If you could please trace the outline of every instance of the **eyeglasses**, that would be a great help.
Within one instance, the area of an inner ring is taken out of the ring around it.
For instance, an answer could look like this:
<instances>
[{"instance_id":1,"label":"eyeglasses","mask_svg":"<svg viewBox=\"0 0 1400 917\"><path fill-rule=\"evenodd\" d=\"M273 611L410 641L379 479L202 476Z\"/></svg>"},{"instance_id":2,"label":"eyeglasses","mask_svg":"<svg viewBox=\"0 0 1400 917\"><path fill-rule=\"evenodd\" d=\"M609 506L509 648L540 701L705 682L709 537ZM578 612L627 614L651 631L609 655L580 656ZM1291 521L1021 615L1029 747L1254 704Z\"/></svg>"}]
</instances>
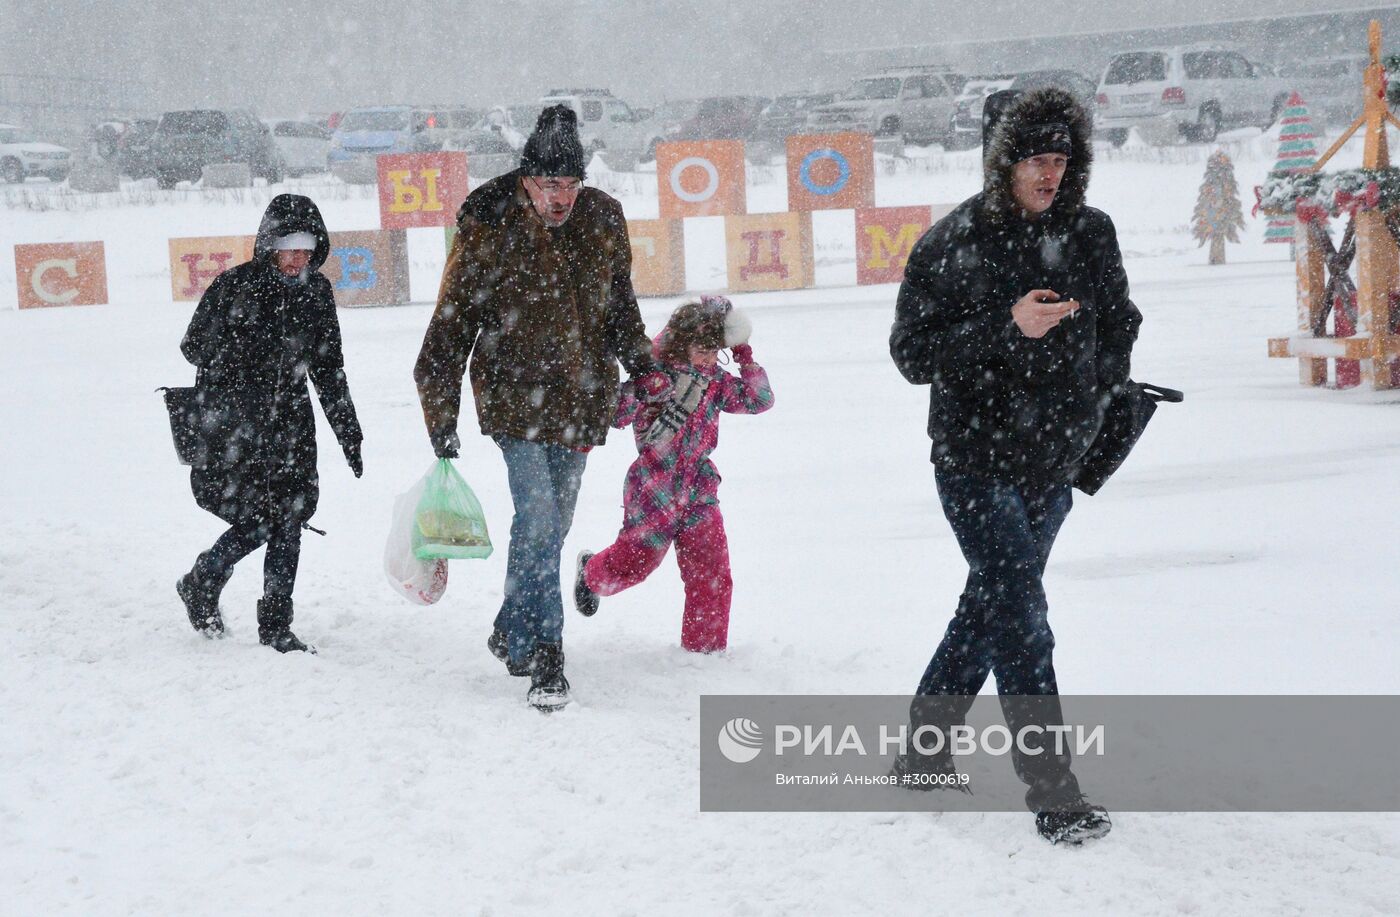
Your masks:
<instances>
[{"instance_id":1,"label":"eyeglasses","mask_svg":"<svg viewBox=\"0 0 1400 917\"><path fill-rule=\"evenodd\" d=\"M582 190L583 183L576 179L558 179L550 178L542 180L532 177L531 180L539 192L552 195L563 195L576 194Z\"/></svg>"}]
</instances>

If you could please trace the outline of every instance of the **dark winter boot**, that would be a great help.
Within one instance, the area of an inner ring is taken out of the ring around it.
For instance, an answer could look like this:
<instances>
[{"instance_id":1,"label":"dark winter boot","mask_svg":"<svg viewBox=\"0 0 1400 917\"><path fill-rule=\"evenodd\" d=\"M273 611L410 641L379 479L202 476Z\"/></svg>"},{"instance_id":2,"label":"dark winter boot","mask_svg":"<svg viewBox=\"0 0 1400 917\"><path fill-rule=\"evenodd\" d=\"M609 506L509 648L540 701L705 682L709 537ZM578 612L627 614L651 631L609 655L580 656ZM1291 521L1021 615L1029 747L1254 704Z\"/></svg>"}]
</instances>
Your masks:
<instances>
[{"instance_id":1,"label":"dark winter boot","mask_svg":"<svg viewBox=\"0 0 1400 917\"><path fill-rule=\"evenodd\" d=\"M548 713L559 709L570 703L569 684L563 673L564 655L561 643L539 643L532 654L531 686L527 696L528 703L536 709Z\"/></svg>"},{"instance_id":2,"label":"dark winter boot","mask_svg":"<svg viewBox=\"0 0 1400 917\"><path fill-rule=\"evenodd\" d=\"M192 571L178 580L176 586L177 593L186 607L188 617L191 624L197 632L211 639L224 637L225 630L218 603L223 583L214 588L201 582Z\"/></svg>"},{"instance_id":3,"label":"dark winter boot","mask_svg":"<svg viewBox=\"0 0 1400 917\"><path fill-rule=\"evenodd\" d=\"M586 584L585 571L586 565L596 553L584 549L578 554L576 576L574 587L574 599L577 611L584 616L592 616L597 612L600 600L599 595L591 590Z\"/></svg>"},{"instance_id":4,"label":"dark winter boot","mask_svg":"<svg viewBox=\"0 0 1400 917\"><path fill-rule=\"evenodd\" d=\"M505 665L509 674L518 677L523 677L531 674L531 667L533 663L533 657L528 658L522 663L518 665L511 662L509 655L508 638L505 632L498 628L494 628L487 642L488 651Z\"/></svg>"},{"instance_id":5,"label":"dark winter boot","mask_svg":"<svg viewBox=\"0 0 1400 917\"><path fill-rule=\"evenodd\" d=\"M258 601L257 612L260 642L275 649L282 654L294 651L316 653L315 648L307 645L296 637L290 629L293 613L291 597L274 596L264 598Z\"/></svg>"},{"instance_id":6,"label":"dark winter boot","mask_svg":"<svg viewBox=\"0 0 1400 917\"><path fill-rule=\"evenodd\" d=\"M957 770L950 754L925 754L912 749L898 755L891 766L890 775L900 788L919 791L952 790L972 795L970 785Z\"/></svg>"},{"instance_id":7,"label":"dark winter boot","mask_svg":"<svg viewBox=\"0 0 1400 917\"><path fill-rule=\"evenodd\" d=\"M1087 841L1102 838L1110 832L1112 826L1107 812L1103 807L1091 804L1080 794L1065 804L1044 809L1036 814L1036 823L1039 834L1053 844L1077 846Z\"/></svg>"}]
</instances>

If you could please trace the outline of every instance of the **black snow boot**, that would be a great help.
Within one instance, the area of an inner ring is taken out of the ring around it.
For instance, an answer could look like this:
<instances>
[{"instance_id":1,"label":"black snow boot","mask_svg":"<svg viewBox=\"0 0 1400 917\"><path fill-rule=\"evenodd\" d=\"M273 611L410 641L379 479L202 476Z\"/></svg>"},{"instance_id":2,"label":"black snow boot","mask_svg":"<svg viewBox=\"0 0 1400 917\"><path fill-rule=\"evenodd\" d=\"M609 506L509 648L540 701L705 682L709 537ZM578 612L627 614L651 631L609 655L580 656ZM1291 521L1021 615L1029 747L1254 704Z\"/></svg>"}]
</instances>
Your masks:
<instances>
[{"instance_id":1,"label":"black snow boot","mask_svg":"<svg viewBox=\"0 0 1400 917\"><path fill-rule=\"evenodd\" d=\"M595 552L584 550L579 553L577 560L577 567L574 588L574 600L577 611L584 616L593 616L599 608L600 597L587 586L585 576L585 568L590 559L595 556Z\"/></svg>"},{"instance_id":2,"label":"black snow boot","mask_svg":"<svg viewBox=\"0 0 1400 917\"><path fill-rule=\"evenodd\" d=\"M541 643L536 645L532 658L531 685L527 697L529 704L536 709L547 713L560 709L570 702L570 686L563 673L564 657L561 643Z\"/></svg>"},{"instance_id":3,"label":"black snow boot","mask_svg":"<svg viewBox=\"0 0 1400 917\"><path fill-rule=\"evenodd\" d=\"M487 642L488 651L505 665L509 674L518 677L523 677L531 674L533 662L533 657L528 658L521 664L512 663L509 656L508 641L506 633L498 628L494 628Z\"/></svg>"},{"instance_id":4,"label":"black snow boot","mask_svg":"<svg viewBox=\"0 0 1400 917\"><path fill-rule=\"evenodd\" d=\"M1043 809L1035 815L1038 833L1053 844L1060 845L1078 846L1086 841L1101 838L1108 834L1112 826L1107 812L1102 806L1092 805L1080 794L1063 804Z\"/></svg>"},{"instance_id":5,"label":"black snow boot","mask_svg":"<svg viewBox=\"0 0 1400 917\"><path fill-rule=\"evenodd\" d=\"M280 653L297 652L316 652L314 647L309 646L296 637L290 628L293 614L292 601L290 597L273 596L264 598L258 601L257 612L260 642L275 649Z\"/></svg>"},{"instance_id":6,"label":"black snow boot","mask_svg":"<svg viewBox=\"0 0 1400 917\"><path fill-rule=\"evenodd\" d=\"M889 774L900 788L919 791L952 790L972 795L970 785L957 770L950 754L925 754L912 749L896 756Z\"/></svg>"},{"instance_id":7,"label":"black snow boot","mask_svg":"<svg viewBox=\"0 0 1400 917\"><path fill-rule=\"evenodd\" d=\"M219 606L219 598L223 583L213 586L201 582L193 570L177 581L176 586L177 593L186 607L188 617L191 624L197 632L210 639L216 639L224 636L225 630Z\"/></svg>"}]
</instances>

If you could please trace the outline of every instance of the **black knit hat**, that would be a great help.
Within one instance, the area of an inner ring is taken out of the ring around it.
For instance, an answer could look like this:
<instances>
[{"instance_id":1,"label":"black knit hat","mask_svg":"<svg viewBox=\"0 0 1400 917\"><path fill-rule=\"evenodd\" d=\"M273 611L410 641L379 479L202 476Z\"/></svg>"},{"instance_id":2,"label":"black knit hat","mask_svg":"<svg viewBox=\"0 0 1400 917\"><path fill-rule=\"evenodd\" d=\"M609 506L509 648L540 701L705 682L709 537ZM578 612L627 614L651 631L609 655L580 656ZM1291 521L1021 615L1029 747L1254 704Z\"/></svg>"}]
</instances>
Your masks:
<instances>
[{"instance_id":1,"label":"black knit hat","mask_svg":"<svg viewBox=\"0 0 1400 917\"><path fill-rule=\"evenodd\" d=\"M524 174L534 176L566 177L585 178L585 154L577 132L577 115L570 107L559 104L544 109L540 114L533 132L527 140L521 155L520 168Z\"/></svg>"}]
</instances>

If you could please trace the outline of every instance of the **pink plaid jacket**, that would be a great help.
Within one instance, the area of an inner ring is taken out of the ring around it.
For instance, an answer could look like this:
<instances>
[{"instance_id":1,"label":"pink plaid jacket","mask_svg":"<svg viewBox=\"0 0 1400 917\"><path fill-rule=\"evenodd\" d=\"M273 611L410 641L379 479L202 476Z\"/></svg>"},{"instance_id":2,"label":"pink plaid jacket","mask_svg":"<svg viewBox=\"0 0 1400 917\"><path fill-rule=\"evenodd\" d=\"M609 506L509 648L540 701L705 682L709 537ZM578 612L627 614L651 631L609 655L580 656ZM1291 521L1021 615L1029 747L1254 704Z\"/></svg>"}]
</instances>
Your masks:
<instances>
[{"instance_id":1,"label":"pink plaid jacket","mask_svg":"<svg viewBox=\"0 0 1400 917\"><path fill-rule=\"evenodd\" d=\"M687 374L706 385L703 394L687 420L674 435L655 442L645 442L646 432L666 405L645 405L637 399L632 383L623 384L614 427L633 426L639 454L627 473L624 488L624 534L653 549L667 546L701 506L718 504L717 488L721 479L709 456L718 443L718 421L720 413L759 414L770 409L775 401L766 372L758 363L741 364L738 378L716 366L706 371L689 365L665 367L674 382Z\"/></svg>"}]
</instances>

